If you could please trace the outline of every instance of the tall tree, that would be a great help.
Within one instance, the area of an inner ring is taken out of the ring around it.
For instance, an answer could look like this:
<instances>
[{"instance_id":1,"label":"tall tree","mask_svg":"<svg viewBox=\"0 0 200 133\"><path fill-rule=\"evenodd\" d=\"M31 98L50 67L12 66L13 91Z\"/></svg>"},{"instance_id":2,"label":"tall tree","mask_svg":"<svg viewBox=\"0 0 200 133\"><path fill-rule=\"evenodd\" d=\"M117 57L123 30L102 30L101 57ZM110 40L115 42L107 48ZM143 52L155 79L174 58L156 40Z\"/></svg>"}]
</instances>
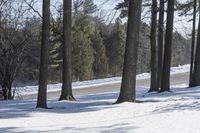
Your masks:
<instances>
[{"instance_id":1,"label":"tall tree","mask_svg":"<svg viewBox=\"0 0 200 133\"><path fill-rule=\"evenodd\" d=\"M92 37L91 37L94 31L94 25L91 20L92 20L90 16L85 15L83 16L77 17L77 18L73 27L73 43L72 41L73 47L73 52L72 50L73 56L73 72L76 79L81 81L84 80L89 80L93 78L93 71L92 69L94 61L94 48L93 50L91 39L92 41Z\"/></svg>"},{"instance_id":2,"label":"tall tree","mask_svg":"<svg viewBox=\"0 0 200 133\"><path fill-rule=\"evenodd\" d=\"M151 49L151 81L150 88L149 92L155 91L159 91L157 80L157 66L158 68L157 63L157 45L156 40L157 36L156 38L157 30L157 0L152 0L152 4L151 15L152 13L151 20L151 31L150 35Z\"/></svg>"},{"instance_id":3,"label":"tall tree","mask_svg":"<svg viewBox=\"0 0 200 133\"><path fill-rule=\"evenodd\" d=\"M107 54L109 62L109 72L113 75L115 76L120 75L123 68L123 63L125 47L125 41L126 37L125 28L122 23L122 22L119 18L117 19L116 20L114 26L110 34L109 41L109 42L106 46L107 52L106 50Z\"/></svg>"},{"instance_id":4,"label":"tall tree","mask_svg":"<svg viewBox=\"0 0 200 133\"><path fill-rule=\"evenodd\" d=\"M164 32L164 28L163 30L164 26L164 7L165 3L164 5L164 0L160 0L159 12L159 16L158 31L158 42L157 40L158 44L158 65L157 63L158 67L157 78L158 88L162 87L161 86L162 71L163 65L163 46Z\"/></svg>"},{"instance_id":5,"label":"tall tree","mask_svg":"<svg viewBox=\"0 0 200 133\"><path fill-rule=\"evenodd\" d=\"M63 35L63 72L62 77L63 83L62 88L61 95L59 100L75 100L72 93L72 50L71 39L72 19L72 0L63 0Z\"/></svg>"},{"instance_id":6,"label":"tall tree","mask_svg":"<svg viewBox=\"0 0 200 133\"><path fill-rule=\"evenodd\" d=\"M96 78L102 78L106 77L106 75L108 71L108 64L107 60L106 53L105 45L103 43L103 39L100 33L100 30L96 28L94 34L92 36L92 45L95 52L94 53L94 58L93 69L95 77Z\"/></svg>"},{"instance_id":7,"label":"tall tree","mask_svg":"<svg viewBox=\"0 0 200 133\"><path fill-rule=\"evenodd\" d=\"M197 42L196 46L197 44L196 49L196 53L195 57L194 68L193 77L192 86L200 86L200 9L199 11L199 20L198 31ZM200 4L200 0L199 0L199 4Z\"/></svg>"},{"instance_id":8,"label":"tall tree","mask_svg":"<svg viewBox=\"0 0 200 133\"><path fill-rule=\"evenodd\" d=\"M137 57L138 51L139 39L140 23L141 15L141 11L142 1L140 0L130 0L129 3L128 23L127 32L126 45L125 49L124 66L123 70L122 81L121 85L120 94L118 98L117 103L120 103L128 101L129 102L135 102L136 100L135 92L136 78Z\"/></svg>"},{"instance_id":9,"label":"tall tree","mask_svg":"<svg viewBox=\"0 0 200 133\"><path fill-rule=\"evenodd\" d=\"M165 42L164 59L163 64L162 81L160 92L161 90L161 92L166 91L170 91L170 75L171 59L171 54L173 34L173 26L174 22L173 24L174 18L174 8L175 0L169 0L168 3L167 16L166 31Z\"/></svg>"},{"instance_id":10,"label":"tall tree","mask_svg":"<svg viewBox=\"0 0 200 133\"><path fill-rule=\"evenodd\" d=\"M193 11L194 9L193 14L193 22L192 35L192 39L191 54L191 59L190 66L191 64L190 69L190 74L189 83L189 87L192 87L193 85L193 76L194 62L194 58L195 44L195 40L196 36L195 38L196 32L196 18L197 4L197 0L194 0L193 7Z\"/></svg>"},{"instance_id":11,"label":"tall tree","mask_svg":"<svg viewBox=\"0 0 200 133\"><path fill-rule=\"evenodd\" d=\"M41 50L40 61L40 66L39 83L39 88L38 93L37 106L35 107L40 108L47 108L47 88L48 76L48 72L49 54L49 45L50 27L50 0L43 0L43 13L42 36Z\"/></svg>"}]
</instances>

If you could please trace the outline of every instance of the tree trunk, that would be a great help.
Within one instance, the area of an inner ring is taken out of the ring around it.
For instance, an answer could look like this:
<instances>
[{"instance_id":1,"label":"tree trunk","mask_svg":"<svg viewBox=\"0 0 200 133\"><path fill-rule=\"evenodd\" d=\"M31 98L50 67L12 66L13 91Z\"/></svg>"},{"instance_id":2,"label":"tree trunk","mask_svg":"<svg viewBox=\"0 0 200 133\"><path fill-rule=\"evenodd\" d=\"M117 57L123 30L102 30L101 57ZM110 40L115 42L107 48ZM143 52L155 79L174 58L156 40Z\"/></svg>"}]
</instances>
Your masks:
<instances>
[{"instance_id":1,"label":"tree trunk","mask_svg":"<svg viewBox=\"0 0 200 133\"><path fill-rule=\"evenodd\" d=\"M194 66L193 81L193 86L200 86L200 16L199 19L198 32L197 41L196 52ZM199 0L199 4L200 4L200 0Z\"/></svg>"},{"instance_id":2,"label":"tree trunk","mask_svg":"<svg viewBox=\"0 0 200 133\"><path fill-rule=\"evenodd\" d=\"M164 0L160 0L159 14L159 18L158 31L158 65L157 63L158 67L157 78L158 88L162 87L161 86L162 71L163 65L163 47L164 31Z\"/></svg>"},{"instance_id":3,"label":"tree trunk","mask_svg":"<svg viewBox=\"0 0 200 133\"><path fill-rule=\"evenodd\" d=\"M158 91L159 91L157 80L157 72L158 68L157 63L157 50L156 41L157 25L157 0L152 0L152 7L151 12L152 16L151 17L151 31L150 35L151 49L151 83L149 92Z\"/></svg>"},{"instance_id":4,"label":"tree trunk","mask_svg":"<svg viewBox=\"0 0 200 133\"><path fill-rule=\"evenodd\" d=\"M8 99L10 100L14 98L14 96L12 94L12 83L8 83L7 87L8 91Z\"/></svg>"},{"instance_id":5,"label":"tree trunk","mask_svg":"<svg viewBox=\"0 0 200 133\"><path fill-rule=\"evenodd\" d=\"M50 0L43 0L43 16L42 33L42 38L41 49L40 62L40 66L39 83L38 97L37 104L36 108L47 108L47 88L48 76L48 72L49 54L49 42L50 24Z\"/></svg>"},{"instance_id":6,"label":"tree trunk","mask_svg":"<svg viewBox=\"0 0 200 133\"><path fill-rule=\"evenodd\" d=\"M64 13L63 18L63 23L64 27L63 28L63 83L62 88L61 95L59 100L75 100L72 93L72 54L71 37L71 33L72 9L72 0L63 0L63 9Z\"/></svg>"},{"instance_id":7,"label":"tree trunk","mask_svg":"<svg viewBox=\"0 0 200 133\"><path fill-rule=\"evenodd\" d=\"M189 83L189 87L192 87L193 85L193 76L194 62L194 56L195 44L195 40L196 36L195 38L196 32L195 33L196 27L196 12L197 4L197 0L194 0L193 9L194 9L193 14L193 27L192 31L193 29L192 34L192 42L191 51L191 55L190 70L190 74Z\"/></svg>"},{"instance_id":8,"label":"tree trunk","mask_svg":"<svg viewBox=\"0 0 200 133\"><path fill-rule=\"evenodd\" d=\"M125 52L124 63L122 79L120 94L116 103L129 102L135 102L136 100L135 92L136 78L136 74L137 60L138 54L139 36L140 25L141 21L140 22L141 14L141 7L142 1L140 0L130 0L129 3L128 23L128 25L127 34Z\"/></svg>"},{"instance_id":9,"label":"tree trunk","mask_svg":"<svg viewBox=\"0 0 200 133\"><path fill-rule=\"evenodd\" d=\"M5 85L6 84L2 85L2 88L4 100L8 100L8 90Z\"/></svg>"},{"instance_id":10,"label":"tree trunk","mask_svg":"<svg viewBox=\"0 0 200 133\"><path fill-rule=\"evenodd\" d=\"M175 0L169 0L168 3L167 15L166 32L165 42L164 59L163 66L162 79L161 90L160 90L161 92L166 91L170 91L170 75L171 59L171 50L172 46L173 32L173 28L174 12L174 6Z\"/></svg>"}]
</instances>

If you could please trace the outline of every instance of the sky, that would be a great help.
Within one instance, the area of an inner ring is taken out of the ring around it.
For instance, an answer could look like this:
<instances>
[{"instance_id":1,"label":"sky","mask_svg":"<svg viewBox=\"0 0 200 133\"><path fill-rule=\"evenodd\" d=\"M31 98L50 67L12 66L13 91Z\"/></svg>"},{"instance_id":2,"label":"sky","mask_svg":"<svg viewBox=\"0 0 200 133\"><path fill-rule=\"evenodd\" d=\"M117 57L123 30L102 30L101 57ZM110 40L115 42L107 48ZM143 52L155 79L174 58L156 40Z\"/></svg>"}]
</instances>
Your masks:
<instances>
[{"instance_id":1,"label":"sky","mask_svg":"<svg viewBox=\"0 0 200 133\"><path fill-rule=\"evenodd\" d=\"M106 23L109 23L114 22L115 18L119 17L120 11L117 11L114 9L117 4L124 0L94 0L94 2L98 7L99 10L98 14L99 16L100 12L104 14L104 16L103 14ZM191 33L192 26L192 24L191 22L187 22L192 18L185 17L181 17L177 14L179 13L175 13L174 26L174 31L178 31L180 33L185 37L190 37L187 35ZM55 12L55 8L54 7L58 6L61 2L62 4L62 0L52 0L51 2L52 8L52 12ZM42 8L41 4L42 0L34 0L37 1L37 4L35 4L36 8L41 12L41 8ZM145 20L143 16L142 17L142 21L146 22L146 23L150 24L150 20L149 18L145 18ZM180 2L184 2L186 0L179 0ZM128 20L126 19L122 21L125 22Z\"/></svg>"},{"instance_id":2,"label":"sky","mask_svg":"<svg viewBox=\"0 0 200 133\"><path fill-rule=\"evenodd\" d=\"M187 38L189 37L188 34L191 34L192 24L192 22L187 22L192 18L190 17L180 17L177 12L176 12L174 16L174 31L178 31L180 33L185 37ZM111 14L111 18L112 16L115 12L115 10L113 10L118 3L124 0L94 0L97 5L101 7L101 10L102 9L105 10L109 15L109 11ZM143 21L149 24L150 24L150 19L145 17L144 16L145 13L143 13L142 20ZM115 19L118 15L119 17L120 12L119 10L116 14ZM178 0L181 2L185 2L187 0ZM105 4L102 7L101 6L102 4L103 3ZM127 21L127 19L123 20L126 21ZM106 3L104 2L107 1ZM166 15L165 16L166 18Z\"/></svg>"}]
</instances>

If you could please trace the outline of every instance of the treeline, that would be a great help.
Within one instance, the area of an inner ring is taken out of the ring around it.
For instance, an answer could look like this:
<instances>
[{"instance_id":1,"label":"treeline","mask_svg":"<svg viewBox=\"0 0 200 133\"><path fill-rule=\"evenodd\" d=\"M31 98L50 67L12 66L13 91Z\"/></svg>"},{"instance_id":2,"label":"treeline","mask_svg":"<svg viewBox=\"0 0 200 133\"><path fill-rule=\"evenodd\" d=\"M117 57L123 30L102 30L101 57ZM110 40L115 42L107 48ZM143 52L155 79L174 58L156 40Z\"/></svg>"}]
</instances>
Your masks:
<instances>
[{"instance_id":1,"label":"treeline","mask_svg":"<svg viewBox=\"0 0 200 133\"><path fill-rule=\"evenodd\" d=\"M90 15L85 15L81 14L79 18L73 19L74 21L72 31L72 45L73 49L72 53L73 63L73 81L79 81L100 78L110 77L117 76L121 76L123 64L124 56L125 45L126 31L126 24L127 23L123 24L120 18L116 19L115 23L110 24L106 24L99 19ZM62 76L62 18L57 18L51 21L50 56L50 69L49 82L54 83L61 82ZM30 29L34 29L38 32L35 40L35 44L30 47L32 55L24 62L23 70L24 72L20 73L18 78L18 82L28 82L29 84L33 81L37 81L38 77L38 71L40 44L40 25L37 23L40 22L40 18L32 18L26 22ZM139 46L138 60L138 64L137 73L150 72L150 58L151 54L150 37L150 25L143 23L141 25L140 36L141 40ZM181 36L182 35L175 31L173 40L172 61L172 66L176 66L185 64L189 63L190 59L190 41Z\"/></svg>"},{"instance_id":2,"label":"treeline","mask_svg":"<svg viewBox=\"0 0 200 133\"><path fill-rule=\"evenodd\" d=\"M107 25L97 17L93 17L89 14L81 14L73 17L72 36L72 53L73 75L73 81L81 80L79 81L86 80L97 78L101 78L113 76L117 76L121 75L122 68L123 64L124 51L125 43L125 26L120 19L117 19L115 23ZM62 77L62 35L63 37L62 30L63 26L62 25L62 18L51 19L50 50L50 63L49 61L50 69L50 76L49 78L50 82L60 82ZM39 56L35 56L36 61L34 65L31 59L29 63L31 66L35 66L35 70L29 67L31 69L28 71L35 74L31 77L30 74L26 73L29 78L25 78L33 81L37 79L37 68L39 60ZM39 28L41 27L36 25L37 17L28 21L30 28L33 26L35 28ZM40 49L40 43L39 39L40 37L40 33L38 33L38 44L32 49L38 49L38 54Z\"/></svg>"}]
</instances>

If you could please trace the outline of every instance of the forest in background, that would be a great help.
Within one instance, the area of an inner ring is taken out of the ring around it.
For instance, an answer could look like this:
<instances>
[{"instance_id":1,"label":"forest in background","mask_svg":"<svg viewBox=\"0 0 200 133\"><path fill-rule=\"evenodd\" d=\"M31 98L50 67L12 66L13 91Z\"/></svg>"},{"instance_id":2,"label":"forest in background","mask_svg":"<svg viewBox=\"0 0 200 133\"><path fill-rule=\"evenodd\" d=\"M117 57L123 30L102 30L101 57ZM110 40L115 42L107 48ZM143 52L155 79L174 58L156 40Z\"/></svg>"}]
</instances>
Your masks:
<instances>
[{"instance_id":1,"label":"forest in background","mask_svg":"<svg viewBox=\"0 0 200 133\"><path fill-rule=\"evenodd\" d=\"M114 23L107 24L101 17L96 16L92 15L97 11L97 7L91 0L90 4L86 3L81 4L77 8L73 13L72 43L73 51L72 53L73 57L73 81L79 81L102 78L117 76L121 76L123 64L124 56L126 33L126 23L122 22L121 18L117 18ZM25 30L29 31L30 35L27 39L26 47L29 52L24 53L25 58L17 74L17 77L13 85L16 86L26 85L37 84L38 77L39 71L41 29L42 21L40 17L35 16L28 18L24 21L25 25L26 26L19 30ZM62 6L60 6L57 13L56 18L51 18L50 50L49 83L56 83L61 82L62 76L62 15ZM150 72L150 59L151 55L150 34L150 25L142 21L140 32L140 38L141 38L139 47L138 62L137 73ZM189 64L190 60L190 56L191 48L190 40L185 38L179 33L175 32L173 37L172 54L172 66L176 66L185 64ZM19 35L25 33L19 33L22 31L17 31ZM9 28L9 24L5 27ZM3 22L3 18L1 21Z\"/></svg>"}]
</instances>

